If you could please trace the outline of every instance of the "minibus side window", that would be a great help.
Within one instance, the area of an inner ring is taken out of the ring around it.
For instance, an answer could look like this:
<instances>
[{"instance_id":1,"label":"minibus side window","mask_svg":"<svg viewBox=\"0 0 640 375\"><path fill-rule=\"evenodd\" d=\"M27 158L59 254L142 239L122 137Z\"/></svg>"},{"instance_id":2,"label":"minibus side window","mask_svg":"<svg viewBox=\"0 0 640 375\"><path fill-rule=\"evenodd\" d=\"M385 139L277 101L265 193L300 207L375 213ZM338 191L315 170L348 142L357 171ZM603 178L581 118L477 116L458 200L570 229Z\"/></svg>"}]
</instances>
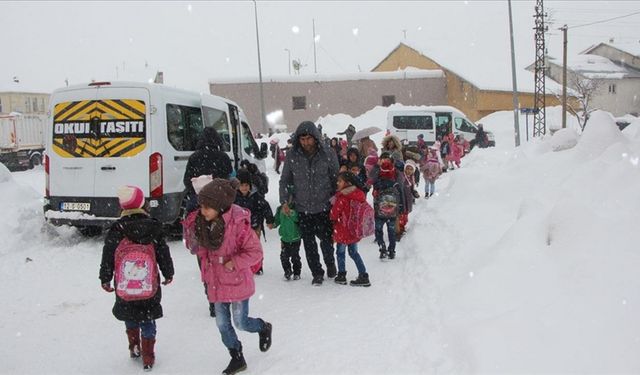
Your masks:
<instances>
[{"instance_id":1,"label":"minibus side window","mask_svg":"<svg viewBox=\"0 0 640 375\"><path fill-rule=\"evenodd\" d=\"M259 150L258 146L252 135L250 127L246 122L242 121L242 132L241 143L242 147L246 153L253 156L253 157L257 157Z\"/></svg>"},{"instance_id":2,"label":"minibus side window","mask_svg":"<svg viewBox=\"0 0 640 375\"><path fill-rule=\"evenodd\" d=\"M203 128L202 121L202 116L200 108L195 107L191 107L173 104L167 104L166 107L168 139L171 145L178 151L194 151Z\"/></svg>"},{"instance_id":3,"label":"minibus side window","mask_svg":"<svg viewBox=\"0 0 640 375\"><path fill-rule=\"evenodd\" d=\"M477 131L473 125L472 125L467 121L465 119L456 117L454 121L456 129L462 132L471 133L476 133Z\"/></svg>"},{"instance_id":4,"label":"minibus side window","mask_svg":"<svg viewBox=\"0 0 640 375\"><path fill-rule=\"evenodd\" d=\"M204 115L204 123L205 127L213 127L218 133L224 141L224 145L222 151L226 152L231 151L231 138L229 130L229 124L226 112L216 109L208 107L203 107Z\"/></svg>"}]
</instances>

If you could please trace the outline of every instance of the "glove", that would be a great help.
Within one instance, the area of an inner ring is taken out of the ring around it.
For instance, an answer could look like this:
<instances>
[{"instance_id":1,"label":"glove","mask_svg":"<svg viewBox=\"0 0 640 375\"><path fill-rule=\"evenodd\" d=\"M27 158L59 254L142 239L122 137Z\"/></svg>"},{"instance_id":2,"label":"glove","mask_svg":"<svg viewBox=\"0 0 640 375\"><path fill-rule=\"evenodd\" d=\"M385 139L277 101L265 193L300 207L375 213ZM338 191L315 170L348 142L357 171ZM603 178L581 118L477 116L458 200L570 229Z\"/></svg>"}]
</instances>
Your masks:
<instances>
[{"instance_id":1,"label":"glove","mask_svg":"<svg viewBox=\"0 0 640 375\"><path fill-rule=\"evenodd\" d=\"M111 287L110 283L105 283L101 284L101 286L105 291L111 293L109 292L114 292L115 289Z\"/></svg>"},{"instance_id":2,"label":"glove","mask_svg":"<svg viewBox=\"0 0 640 375\"><path fill-rule=\"evenodd\" d=\"M165 279L162 283L162 285L166 285L170 284L173 280L172 278L169 278Z\"/></svg>"}]
</instances>

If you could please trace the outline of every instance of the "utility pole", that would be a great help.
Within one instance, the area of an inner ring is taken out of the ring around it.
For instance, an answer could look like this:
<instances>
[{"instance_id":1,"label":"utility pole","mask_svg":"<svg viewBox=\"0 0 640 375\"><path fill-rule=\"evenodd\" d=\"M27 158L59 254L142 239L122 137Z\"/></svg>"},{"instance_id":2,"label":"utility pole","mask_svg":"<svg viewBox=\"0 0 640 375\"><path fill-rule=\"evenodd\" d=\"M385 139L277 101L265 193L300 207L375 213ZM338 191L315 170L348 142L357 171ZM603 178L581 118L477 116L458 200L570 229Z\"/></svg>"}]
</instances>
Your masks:
<instances>
[{"instance_id":1,"label":"utility pole","mask_svg":"<svg viewBox=\"0 0 640 375\"><path fill-rule=\"evenodd\" d=\"M511 4L511 0L508 0L509 20L510 37L511 59L512 76L513 94L513 102L514 124L514 129L515 145L517 148L520 144L519 115L519 106L518 97L517 82L516 73L515 56L514 45L513 28L512 13Z\"/></svg>"},{"instance_id":2,"label":"utility pole","mask_svg":"<svg viewBox=\"0 0 640 375\"><path fill-rule=\"evenodd\" d=\"M314 61L314 73L317 73L317 69L316 50L316 43L315 24L315 19L312 19L312 26L313 34L313 43Z\"/></svg>"},{"instance_id":3,"label":"utility pole","mask_svg":"<svg viewBox=\"0 0 640 375\"><path fill-rule=\"evenodd\" d=\"M288 72L290 76L291 74L291 51L287 48L283 49L288 53Z\"/></svg>"},{"instance_id":4,"label":"utility pole","mask_svg":"<svg viewBox=\"0 0 640 375\"><path fill-rule=\"evenodd\" d=\"M562 129L566 128L567 99L567 45L568 47L567 32L568 28L566 24L560 29L563 31L563 71L562 75L563 79L562 94Z\"/></svg>"},{"instance_id":5,"label":"utility pole","mask_svg":"<svg viewBox=\"0 0 640 375\"><path fill-rule=\"evenodd\" d=\"M534 106L534 123L533 136L543 136L546 132L546 109L545 96L546 92L545 87L545 75L546 61L545 57L546 53L545 48L545 32L548 30L544 23L545 16L543 5L543 0L536 0L535 13L535 43L536 49L534 79L535 83Z\"/></svg>"},{"instance_id":6,"label":"utility pole","mask_svg":"<svg viewBox=\"0 0 640 375\"><path fill-rule=\"evenodd\" d=\"M254 5L255 23L256 32L257 50L258 61L259 75L259 87L261 110L261 127L263 132L266 133L267 131L267 127L265 119L266 118L265 114L265 110L264 97L262 76L261 67L260 47L259 40L258 18L257 13L257 5L256 0L253 0Z\"/></svg>"}]
</instances>

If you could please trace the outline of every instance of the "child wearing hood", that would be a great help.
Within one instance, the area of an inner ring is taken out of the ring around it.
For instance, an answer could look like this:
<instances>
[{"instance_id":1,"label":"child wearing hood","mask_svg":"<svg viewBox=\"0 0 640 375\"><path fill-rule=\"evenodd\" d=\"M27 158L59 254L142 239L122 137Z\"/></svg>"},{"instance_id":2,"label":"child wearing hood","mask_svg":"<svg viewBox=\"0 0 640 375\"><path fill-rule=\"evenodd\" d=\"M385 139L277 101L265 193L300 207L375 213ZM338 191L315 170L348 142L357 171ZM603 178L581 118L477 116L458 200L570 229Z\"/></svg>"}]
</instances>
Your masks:
<instances>
[{"instance_id":1,"label":"child wearing hood","mask_svg":"<svg viewBox=\"0 0 640 375\"><path fill-rule=\"evenodd\" d=\"M356 233L359 232L349 226L350 221L349 218L355 213L351 211L353 206L350 202L366 202L365 193L357 187L357 183L356 176L350 172L343 172L338 174L337 179L337 191L334 197L335 201L330 212L330 218L334 224L333 235L333 239L336 243L336 255L338 267L338 273L334 280L336 284L347 285L346 279L345 252L348 248L349 255L355 263L358 271L358 277L354 280L350 280L350 285L367 287L371 285L369 280L369 276L363 261L358 252L358 243L360 239Z\"/></svg>"},{"instance_id":2,"label":"child wearing hood","mask_svg":"<svg viewBox=\"0 0 640 375\"><path fill-rule=\"evenodd\" d=\"M194 233L190 249L196 252L201 264L201 276L207 287L207 295L209 302L214 304L216 324L220 332L223 343L229 351L231 360L222 374L234 374L245 369L247 365L243 355L242 346L232 324L232 317L237 329L259 334L259 348L263 353L270 349L272 338L272 325L262 319L249 317L249 299L256 292L251 266L259 262L262 257L262 248L256 233L251 226L251 215L249 211L233 203L235 199L238 181L215 178L201 189L198 195L199 210L192 212L184 221L188 233Z\"/></svg>"},{"instance_id":3,"label":"child wearing hood","mask_svg":"<svg viewBox=\"0 0 640 375\"><path fill-rule=\"evenodd\" d=\"M373 188L375 219L375 235L376 241L379 247L380 259L395 259L396 237L396 221L399 214L403 211L402 204L403 201L402 176L395 166L390 154L384 151L379 158L378 165L373 168L371 174L371 180ZM384 240L383 229L386 224L387 227L389 245L388 249Z\"/></svg>"},{"instance_id":4,"label":"child wearing hood","mask_svg":"<svg viewBox=\"0 0 640 375\"><path fill-rule=\"evenodd\" d=\"M427 155L425 155L425 163L421 167L421 169L425 183L425 198L431 197L435 192L435 183L438 178L442 172L442 165L439 159L439 152L434 148L429 147L428 150Z\"/></svg>"},{"instance_id":5,"label":"child wearing hood","mask_svg":"<svg viewBox=\"0 0 640 375\"><path fill-rule=\"evenodd\" d=\"M102 288L107 292L117 292L112 314L125 324L131 358L142 357L144 371L152 370L155 360L154 348L156 341L156 320L163 316L158 266L164 278L162 285L171 284L174 274L174 268L169 248L165 242L162 225L159 221L150 217L144 208L145 201L144 194L140 188L133 186L123 186L118 191L119 203L122 209L121 216L110 228L105 239L99 276ZM127 260L136 251L147 254L137 258L135 262ZM142 299L135 296L143 297L148 293L150 298ZM115 280L112 288L111 278Z\"/></svg>"},{"instance_id":6,"label":"child wearing hood","mask_svg":"<svg viewBox=\"0 0 640 375\"><path fill-rule=\"evenodd\" d=\"M403 200L403 212L399 213L397 232L397 237L402 237L405 232L406 225L408 224L408 218L409 214L412 210L413 202L414 200L415 184L414 176L417 169L416 163L413 160L409 159L405 161L404 172L402 176Z\"/></svg>"}]
</instances>

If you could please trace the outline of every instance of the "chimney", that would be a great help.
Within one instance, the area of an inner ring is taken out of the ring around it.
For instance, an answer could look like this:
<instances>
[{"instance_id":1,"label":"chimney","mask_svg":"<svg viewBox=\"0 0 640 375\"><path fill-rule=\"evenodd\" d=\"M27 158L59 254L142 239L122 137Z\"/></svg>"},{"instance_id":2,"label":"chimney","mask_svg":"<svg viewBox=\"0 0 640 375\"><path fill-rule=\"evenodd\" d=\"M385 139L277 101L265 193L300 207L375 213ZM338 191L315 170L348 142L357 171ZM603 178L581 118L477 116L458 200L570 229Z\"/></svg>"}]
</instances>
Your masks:
<instances>
[{"instance_id":1,"label":"chimney","mask_svg":"<svg viewBox=\"0 0 640 375\"><path fill-rule=\"evenodd\" d=\"M612 36L609 40L609 43L614 43L614 39Z\"/></svg>"}]
</instances>

